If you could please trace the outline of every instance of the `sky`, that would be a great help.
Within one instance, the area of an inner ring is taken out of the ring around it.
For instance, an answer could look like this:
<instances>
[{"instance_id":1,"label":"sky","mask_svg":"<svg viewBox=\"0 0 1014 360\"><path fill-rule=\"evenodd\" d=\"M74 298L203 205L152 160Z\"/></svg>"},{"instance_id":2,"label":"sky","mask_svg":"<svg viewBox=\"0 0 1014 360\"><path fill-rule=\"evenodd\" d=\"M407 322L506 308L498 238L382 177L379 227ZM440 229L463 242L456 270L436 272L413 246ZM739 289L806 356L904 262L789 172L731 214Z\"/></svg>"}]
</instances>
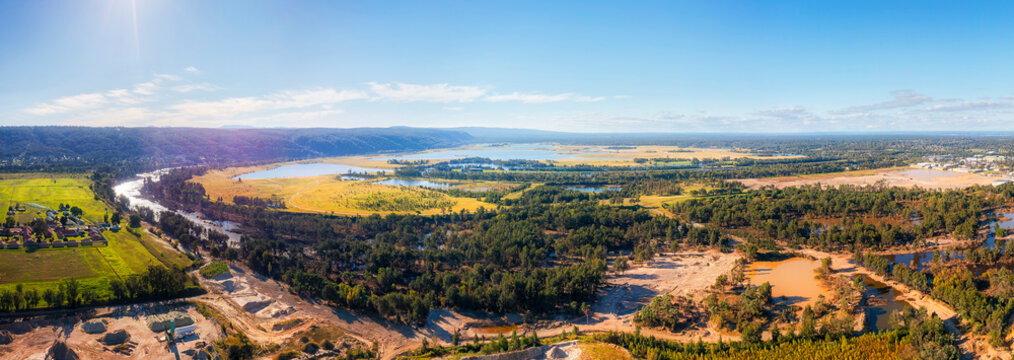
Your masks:
<instances>
[{"instance_id":1,"label":"sky","mask_svg":"<svg viewBox=\"0 0 1014 360\"><path fill-rule=\"evenodd\" d=\"M505 127L577 132L801 132L1014 131L1014 9L1014 2L986 1L614 1L378 1L0 0L0 125L247 127Z\"/></svg>"}]
</instances>

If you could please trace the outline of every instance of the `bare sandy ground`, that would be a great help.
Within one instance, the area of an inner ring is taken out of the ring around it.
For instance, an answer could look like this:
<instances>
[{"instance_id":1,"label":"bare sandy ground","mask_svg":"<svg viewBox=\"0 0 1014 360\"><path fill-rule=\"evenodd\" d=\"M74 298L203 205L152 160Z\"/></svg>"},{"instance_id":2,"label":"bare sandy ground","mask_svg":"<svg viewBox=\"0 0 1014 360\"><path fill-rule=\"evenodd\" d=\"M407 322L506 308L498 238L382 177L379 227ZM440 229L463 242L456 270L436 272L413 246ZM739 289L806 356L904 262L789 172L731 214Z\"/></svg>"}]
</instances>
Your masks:
<instances>
[{"instance_id":1,"label":"bare sandy ground","mask_svg":"<svg viewBox=\"0 0 1014 360\"><path fill-rule=\"evenodd\" d=\"M190 305L171 308L187 312L196 322L196 335L188 337L174 348L167 348L166 344L157 339L164 334L151 332L145 322L146 316L167 311L166 307L155 304L140 304L96 309L92 315L97 316L91 320L105 321L106 333L90 334L83 331L81 325L84 321L81 314L42 319L37 318L12 324L0 325L0 329L10 331L15 339L11 344L0 346L0 359L45 359L47 350L57 340L63 341L82 359L166 359L190 358L201 345L213 343L222 336L220 329L214 322L204 318ZM107 333L124 329L130 336L129 341L137 344L129 356L110 351L114 348L98 341Z\"/></svg>"},{"instance_id":2,"label":"bare sandy ground","mask_svg":"<svg viewBox=\"0 0 1014 360\"><path fill-rule=\"evenodd\" d=\"M851 185L872 185L881 183L887 186L908 187L918 186L923 188L938 189L956 189L979 185L989 185L1001 178L975 174L913 168L893 168L888 169L800 176L747 179L736 180L751 189L756 189L766 186L774 186L778 188L794 187L818 184L828 186Z\"/></svg>"},{"instance_id":3,"label":"bare sandy ground","mask_svg":"<svg viewBox=\"0 0 1014 360\"><path fill-rule=\"evenodd\" d=\"M519 315L494 316L480 313L465 313L444 309L433 309L424 327L414 328L367 315L334 308L300 298L289 293L283 284L255 275L246 268L233 266L232 277L201 280L212 292L196 300L206 303L226 315L253 340L260 343L277 343L311 325L331 325L366 343L378 343L381 359L389 359L419 346L424 337L432 343L449 343L455 330L459 331L465 340L477 335L488 338L497 335L482 328L494 324L519 324L523 318ZM518 327L519 334L535 331L541 336L551 336L571 329L576 325L583 331L634 331L632 319L637 309L656 295L668 293L698 297L712 284L719 275L728 273L733 267L738 256L714 251L692 251L660 256L650 263L635 267L621 274L609 274L597 302L593 306L594 313L589 317L561 318ZM679 340L696 340L699 336L705 340L734 339L735 335L723 335L708 329L699 329L679 334L643 329L643 333ZM303 320L299 325L275 332L272 325L297 318ZM515 327L506 327L504 331L508 333ZM264 299L270 300L268 305L263 304Z\"/></svg>"},{"instance_id":4,"label":"bare sandy ground","mask_svg":"<svg viewBox=\"0 0 1014 360\"><path fill-rule=\"evenodd\" d=\"M635 331L633 319L637 310L656 296L667 293L679 296L688 296L698 301L706 295L705 290L714 284L716 278L720 275L730 273L739 255L722 253L717 251L690 251L659 256L649 263L631 269L619 274L610 274L606 279L606 285L599 292L598 300L592 307L593 313L590 317L580 316L569 319L558 319L554 321L542 321L533 326L522 326L518 332L536 331L540 336L549 336L558 334L563 331L571 331L575 325L582 331ZM703 323L677 334L656 329L640 329L643 334L680 341L694 341L699 338L705 341L716 341L720 338L727 340L738 339L738 334L722 334Z\"/></svg>"}]
</instances>

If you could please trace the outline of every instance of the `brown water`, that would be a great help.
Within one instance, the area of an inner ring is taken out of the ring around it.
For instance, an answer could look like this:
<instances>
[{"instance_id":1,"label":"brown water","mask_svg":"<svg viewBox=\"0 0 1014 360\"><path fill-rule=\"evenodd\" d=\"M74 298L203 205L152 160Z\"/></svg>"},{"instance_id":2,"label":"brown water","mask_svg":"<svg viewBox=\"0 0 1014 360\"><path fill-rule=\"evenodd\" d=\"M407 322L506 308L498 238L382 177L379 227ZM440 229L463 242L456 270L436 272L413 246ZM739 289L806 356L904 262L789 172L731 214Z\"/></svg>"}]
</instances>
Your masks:
<instances>
[{"instance_id":1,"label":"brown water","mask_svg":"<svg viewBox=\"0 0 1014 360\"><path fill-rule=\"evenodd\" d=\"M780 261L764 261L751 263L746 272L747 277L752 284L759 285L767 281L772 287L772 295L777 303L782 301L789 305L797 305L801 307L813 304L824 291L816 277L815 271L820 265L819 261L796 257Z\"/></svg>"}]
</instances>

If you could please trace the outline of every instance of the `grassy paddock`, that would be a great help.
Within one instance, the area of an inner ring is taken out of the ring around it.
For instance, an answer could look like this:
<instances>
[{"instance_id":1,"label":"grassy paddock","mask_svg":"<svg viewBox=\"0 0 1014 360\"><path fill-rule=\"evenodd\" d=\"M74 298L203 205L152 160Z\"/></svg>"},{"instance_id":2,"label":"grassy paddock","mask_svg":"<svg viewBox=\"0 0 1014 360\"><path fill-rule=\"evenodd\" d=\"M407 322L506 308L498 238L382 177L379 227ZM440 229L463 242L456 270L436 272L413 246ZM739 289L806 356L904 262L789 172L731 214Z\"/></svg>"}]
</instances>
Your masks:
<instances>
[{"instance_id":1,"label":"grassy paddock","mask_svg":"<svg viewBox=\"0 0 1014 360\"><path fill-rule=\"evenodd\" d=\"M84 211L83 218L96 222L101 222L105 214L111 214L111 210L101 201L96 200L90 187L92 183L84 174L4 174L0 179L0 198L4 198L5 203L17 202L38 204L56 210L61 203L79 207Z\"/></svg>"},{"instance_id":2,"label":"grassy paddock","mask_svg":"<svg viewBox=\"0 0 1014 360\"><path fill-rule=\"evenodd\" d=\"M143 232L137 235L125 230L118 232L104 231L108 244L65 248L23 249L0 250L0 290L14 289L18 285L41 292L47 289L57 290L62 279L76 279L85 288L91 289L101 298L111 298L109 281L117 277L121 278L145 272L149 266L162 264L187 266L191 263L186 256L159 244L152 234ZM91 182L85 175L49 174L5 174L0 177L0 197L6 203L11 202L32 203L55 209L62 203L82 208L86 219L98 222L111 210L101 201L96 200L90 188ZM28 220L37 216L33 211L17 215ZM39 306L49 306L44 303Z\"/></svg>"}]
</instances>

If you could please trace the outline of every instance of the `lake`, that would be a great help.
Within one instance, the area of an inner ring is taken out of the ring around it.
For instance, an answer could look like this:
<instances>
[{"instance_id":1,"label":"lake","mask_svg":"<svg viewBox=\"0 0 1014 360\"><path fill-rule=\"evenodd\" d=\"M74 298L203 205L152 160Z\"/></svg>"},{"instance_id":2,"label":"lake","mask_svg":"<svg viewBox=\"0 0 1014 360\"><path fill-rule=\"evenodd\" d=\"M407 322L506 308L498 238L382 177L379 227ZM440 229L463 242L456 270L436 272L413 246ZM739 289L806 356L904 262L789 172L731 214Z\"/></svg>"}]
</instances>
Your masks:
<instances>
[{"instance_id":1,"label":"lake","mask_svg":"<svg viewBox=\"0 0 1014 360\"><path fill-rule=\"evenodd\" d=\"M303 163L297 164L285 165L266 170L257 171L236 176L234 179L247 180L261 179L301 177L357 173L372 173L385 171L385 170L346 165L325 163Z\"/></svg>"}]
</instances>

